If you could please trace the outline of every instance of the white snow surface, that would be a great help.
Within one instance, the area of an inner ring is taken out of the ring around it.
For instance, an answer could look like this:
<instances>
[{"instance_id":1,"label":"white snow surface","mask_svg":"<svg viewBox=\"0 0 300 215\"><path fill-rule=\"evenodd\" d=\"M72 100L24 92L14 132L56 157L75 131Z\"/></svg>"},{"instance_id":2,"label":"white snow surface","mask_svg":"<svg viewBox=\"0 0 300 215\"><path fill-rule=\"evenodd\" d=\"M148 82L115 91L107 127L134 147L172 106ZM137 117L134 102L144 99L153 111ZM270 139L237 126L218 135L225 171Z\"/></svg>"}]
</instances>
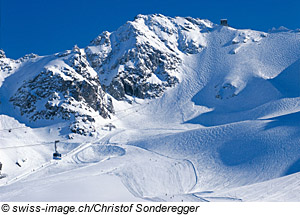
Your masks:
<instances>
[{"instance_id":1,"label":"white snow surface","mask_svg":"<svg viewBox=\"0 0 300 215\"><path fill-rule=\"evenodd\" d=\"M8 175L0 180L0 201L192 201L300 201L299 171L300 165L300 33L292 30L264 32L249 30L241 30L214 24L207 20L177 17L172 18L161 15L138 15L136 19L118 29L118 33L128 33L132 26L146 35L151 46L169 52L169 46L183 60L179 68L180 83L166 91L162 97L154 99L134 99L132 104L122 101L113 100L115 115L109 120L96 119L97 133L93 138L74 134L72 139L66 138L64 130L68 123L60 120L33 126L15 111L8 100L24 80L34 76L46 65L58 65L55 56L38 57L19 63L13 62L14 68L10 73L0 71L0 161L3 165L2 173ZM181 48L184 44L178 44L178 37L184 37L187 44L192 42L201 52L193 54L185 53ZM52 161L53 145L54 140L59 140L58 149L63 155L62 161ZM106 52L110 47L89 47L90 52ZM103 125L109 121L117 127L111 131ZM183 26L188 30L178 33L178 26ZM128 47L143 41L129 41ZM149 81L158 82L157 77L150 77ZM163 45L158 43L162 39L166 41ZM165 31L177 33L168 35Z\"/></svg>"}]
</instances>

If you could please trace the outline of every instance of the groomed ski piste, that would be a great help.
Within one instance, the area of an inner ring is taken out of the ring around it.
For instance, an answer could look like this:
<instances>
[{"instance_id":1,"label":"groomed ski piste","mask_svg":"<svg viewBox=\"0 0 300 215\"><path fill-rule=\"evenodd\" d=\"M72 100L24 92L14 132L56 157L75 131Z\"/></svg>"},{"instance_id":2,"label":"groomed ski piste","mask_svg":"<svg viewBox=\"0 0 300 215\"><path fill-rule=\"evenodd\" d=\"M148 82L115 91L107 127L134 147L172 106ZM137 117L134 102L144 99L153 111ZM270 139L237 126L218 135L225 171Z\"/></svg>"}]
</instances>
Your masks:
<instances>
[{"instance_id":1,"label":"groomed ski piste","mask_svg":"<svg viewBox=\"0 0 300 215\"><path fill-rule=\"evenodd\" d=\"M60 120L41 121L39 125L25 120L10 104L9 99L17 87L14 83L24 82L26 71L30 77L55 58L51 56L40 57L27 61L25 65L16 68L9 74L1 72L0 105L0 158L3 165L2 173L7 174L5 178L0 179L0 201L190 201L300 201L300 44L300 32L283 28L266 33L249 30L238 30L231 27L213 25L206 20L208 30L200 34L192 34L193 40L203 44L203 49L198 54L187 54L179 52L182 60L177 76L180 81L176 86L166 90L162 96L154 99L143 99L133 98L133 102L113 100L115 112L111 119L96 120L97 126L97 134L91 137L72 133L72 139L67 137L67 122ZM52 160L55 140L59 140L58 149L62 156L62 160ZM162 25L171 18L155 16ZM172 21L178 24L185 22L184 18L177 17ZM117 127L110 131L104 124L111 123ZM139 22L141 29L146 27ZM37 66L35 71L32 65Z\"/></svg>"}]
</instances>

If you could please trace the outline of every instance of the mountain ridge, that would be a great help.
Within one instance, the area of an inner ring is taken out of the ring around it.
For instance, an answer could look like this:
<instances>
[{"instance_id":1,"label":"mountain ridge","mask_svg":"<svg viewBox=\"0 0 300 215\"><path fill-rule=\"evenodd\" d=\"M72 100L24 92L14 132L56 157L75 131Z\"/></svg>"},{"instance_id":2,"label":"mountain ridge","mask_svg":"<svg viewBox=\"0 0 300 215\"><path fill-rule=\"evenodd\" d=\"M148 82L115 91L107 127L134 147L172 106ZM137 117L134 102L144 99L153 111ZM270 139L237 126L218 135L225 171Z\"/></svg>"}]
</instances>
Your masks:
<instances>
[{"instance_id":1,"label":"mountain ridge","mask_svg":"<svg viewBox=\"0 0 300 215\"><path fill-rule=\"evenodd\" d=\"M77 73L84 76L86 72L80 72L80 70L90 71L93 76L98 75L94 80L99 89L94 94L99 94L100 98L96 101L87 92L79 94L71 89L73 84L66 86L67 90L62 93L62 97L67 97L70 90L77 94L76 101L83 95L85 101L89 100L87 108L92 108L93 110L102 109L99 113L103 118L110 117L109 112L113 114L113 98L119 101L125 100L131 104L135 98L148 99L161 97L167 89L175 87L181 82L184 75L180 68L184 65L184 58L204 54L205 58L213 54L216 55L215 59L217 63L226 53L217 57L218 51L213 51L213 46L217 50L227 49L231 47L226 56L237 56L233 59L239 59L239 53L251 46L259 45L268 35L267 33L249 30L237 30L230 27L219 26L207 20L177 17L173 18L164 16L160 14L152 15L137 15L133 21L129 21L114 32L103 32L86 47L80 50L76 45L72 51L66 51L53 55L54 60L49 63L55 67L59 67L57 72L50 71L45 67L40 69L42 73L50 73L46 76L60 73L62 80L66 79L66 72L58 70L62 70L60 59L73 68ZM240 70L244 70L245 66L252 66L261 63L254 59L248 62L236 63L234 67L229 64L230 73L224 72L225 83L214 80L208 87L214 85L215 93L210 88L208 93L214 94L216 98L202 98L201 100L211 100L215 103L223 99L227 100L238 95L247 84L244 80L248 75L253 76L252 71L243 78L244 74L230 74ZM21 115L31 113L32 109L25 110L24 106L33 105L27 100L24 104L24 99L29 97L19 94L26 93L34 89L28 89L29 83L34 82L38 79L36 76L26 84L20 87L15 94L10 97L9 101L13 103L14 107L20 108ZM39 59L37 55L31 54L16 60L8 60L2 62L1 72L13 71L11 64L20 65L27 64L35 59ZM55 104L50 102L55 98L51 97L45 107L45 111L40 110L35 113L35 117L27 115L32 121L43 117L47 113L54 116L58 110ZM73 54L76 59L68 62L64 59ZM90 114L84 116L92 122L96 121ZM268 74L257 74L253 77L261 76L264 80ZM88 129L84 129L78 133L89 134ZM103 107L95 107L97 102L103 103ZM79 87L81 91L87 90L91 93L91 89ZM7 59L3 50L1 53L2 59ZM57 97L61 90L57 89L58 92L52 91ZM42 101L43 96L40 94L36 96ZM71 117L63 117L64 114L60 114L62 119L68 119ZM206 54L208 45L212 51ZM41 82L47 83L44 78ZM213 105L208 103L203 106ZM76 129L70 129L76 133ZM39 88L39 92L44 90ZM109 111L104 111L105 107ZM220 42L221 46L216 43ZM51 112L51 108L55 107Z\"/></svg>"},{"instance_id":2,"label":"mountain ridge","mask_svg":"<svg viewBox=\"0 0 300 215\"><path fill-rule=\"evenodd\" d=\"M300 130L299 123L300 101L300 31L281 29L264 32L218 25L207 20L177 17L173 18L157 15L139 15L113 32L103 32L86 46L46 56L29 55L17 60L6 58L4 52L0 52L0 120L1 144L5 147L11 147L7 153L0 149L0 155L8 175L0 188L4 194L0 196L1 200L14 199L19 186L23 183L31 185L33 181L43 187L43 180L49 180L59 174L60 179L70 180L70 187L75 186L86 177L95 186L102 187L87 176L107 174L121 181L130 195L145 200L158 201L212 201L220 199L239 201L270 199L275 201L300 199L299 194L293 194L293 189L281 191L277 184L286 184L290 181L295 190L299 189L295 181L299 176ZM54 140L59 140L58 149L63 155L63 159L56 163L51 160ZM253 186L262 188L259 198L251 198L243 192ZM264 190L270 191L268 185L274 185L275 198L263 197ZM36 193L42 193L38 186L33 186ZM91 191L97 200L98 194ZM20 149L15 145L26 146ZM38 146L30 147L34 142Z\"/></svg>"}]
</instances>

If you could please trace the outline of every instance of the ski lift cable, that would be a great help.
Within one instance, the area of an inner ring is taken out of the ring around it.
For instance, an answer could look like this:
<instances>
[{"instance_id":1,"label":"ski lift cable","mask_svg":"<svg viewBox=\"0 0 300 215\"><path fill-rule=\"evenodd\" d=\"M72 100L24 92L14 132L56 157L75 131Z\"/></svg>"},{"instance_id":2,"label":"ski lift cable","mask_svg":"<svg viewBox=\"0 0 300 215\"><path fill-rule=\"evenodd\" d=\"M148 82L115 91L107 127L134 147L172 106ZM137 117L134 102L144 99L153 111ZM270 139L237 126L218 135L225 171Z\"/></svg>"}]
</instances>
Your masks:
<instances>
[{"instance_id":1,"label":"ski lift cable","mask_svg":"<svg viewBox=\"0 0 300 215\"><path fill-rule=\"evenodd\" d=\"M30 129L30 127L14 127L12 128L8 128L0 129L0 133L2 131L10 131L20 129ZM139 109L141 105L142 105L144 104L139 104L137 105L136 106L125 109L114 111L117 112L124 112L128 110L134 109L136 108L137 110L141 110ZM149 102L146 103L147 105L151 103ZM142 109L146 106L145 104L145 106L140 109ZM114 120L113 122L117 120L119 119ZM121 115L121 119L123 118ZM130 112L129 114L131 114Z\"/></svg>"},{"instance_id":2,"label":"ski lift cable","mask_svg":"<svg viewBox=\"0 0 300 215\"><path fill-rule=\"evenodd\" d=\"M133 111L120 116L119 118L115 119L112 121L111 122L111 123L122 119L128 116L129 115L130 115L135 112L141 111L141 110L146 108L147 106L148 105L143 105L145 106L139 107L140 108ZM149 104L149 103L150 102L146 103Z\"/></svg>"},{"instance_id":3,"label":"ski lift cable","mask_svg":"<svg viewBox=\"0 0 300 215\"><path fill-rule=\"evenodd\" d=\"M31 144L26 145L12 146L4 147L0 147L0 151L2 149L9 149L18 148L31 147L35 146L44 145L53 144L53 142L41 142L43 143ZM75 144L75 143L67 143L70 144ZM77 144L79 143L76 143L76 145Z\"/></svg>"},{"instance_id":4,"label":"ski lift cable","mask_svg":"<svg viewBox=\"0 0 300 215\"><path fill-rule=\"evenodd\" d=\"M112 123L116 121L120 120L135 112L137 112L147 107L148 104L149 106L150 102L146 102L148 103L145 103L145 105L141 107L141 105L142 105L144 104L140 104L130 108L121 110L119 111L114 111L116 112L120 112L128 110L135 109L135 110L128 113L125 113L119 117L109 122ZM106 123L104 124L100 124L101 127L102 125L102 127L108 124Z\"/></svg>"},{"instance_id":5,"label":"ski lift cable","mask_svg":"<svg viewBox=\"0 0 300 215\"><path fill-rule=\"evenodd\" d=\"M24 129L29 128L31 127L12 127L14 128L10 128L0 129L0 133L2 131L7 131L19 129Z\"/></svg>"},{"instance_id":6,"label":"ski lift cable","mask_svg":"<svg viewBox=\"0 0 300 215\"><path fill-rule=\"evenodd\" d=\"M42 142L44 143L30 144L26 145L12 146L4 147L0 147L0 149L5 149L20 148L29 147L41 145L54 144L51 142Z\"/></svg>"},{"instance_id":7,"label":"ski lift cable","mask_svg":"<svg viewBox=\"0 0 300 215\"><path fill-rule=\"evenodd\" d=\"M115 111L116 112L122 112L133 109L138 108L142 105L144 104L139 104L137 105L136 105L132 107L128 108ZM151 103L149 102L146 103L147 105Z\"/></svg>"},{"instance_id":8,"label":"ski lift cable","mask_svg":"<svg viewBox=\"0 0 300 215\"><path fill-rule=\"evenodd\" d=\"M53 144L53 142L45 142L41 143L35 144L24 145L16 146L0 147L0 149L9 149L18 148L31 147L41 145ZM130 115L135 112L139 111L146 108L147 106L148 105L144 105L144 106L136 110L134 110L134 111L124 115L112 121L111 122L111 123L122 119ZM29 128L27 127L15 127L17 128L4 129L0 130L0 131L18 129L25 128ZM150 102L146 103L146 104L150 104L148 103ZM132 109L134 108L130 108L128 109Z\"/></svg>"},{"instance_id":9,"label":"ski lift cable","mask_svg":"<svg viewBox=\"0 0 300 215\"><path fill-rule=\"evenodd\" d=\"M129 115L130 115L135 112L137 112L145 108L145 105L144 107L137 109L128 113L126 113L115 119L109 122L112 123L116 121L120 120L128 116ZM100 126L104 126L107 124L103 124Z\"/></svg>"}]
</instances>

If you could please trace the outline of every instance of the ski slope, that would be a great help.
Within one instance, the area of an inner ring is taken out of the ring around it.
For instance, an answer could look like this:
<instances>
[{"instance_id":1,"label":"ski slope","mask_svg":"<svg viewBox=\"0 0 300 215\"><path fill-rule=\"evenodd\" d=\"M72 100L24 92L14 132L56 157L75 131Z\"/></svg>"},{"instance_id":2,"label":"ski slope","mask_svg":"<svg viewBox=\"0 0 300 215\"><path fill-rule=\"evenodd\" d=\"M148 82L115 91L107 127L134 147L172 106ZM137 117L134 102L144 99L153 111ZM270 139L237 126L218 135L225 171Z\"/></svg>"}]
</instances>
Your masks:
<instances>
[{"instance_id":1,"label":"ski slope","mask_svg":"<svg viewBox=\"0 0 300 215\"><path fill-rule=\"evenodd\" d=\"M216 25L207 21L197 19L197 25L181 17L173 18L153 15L139 17L133 24L136 29L153 36L151 46L158 47L157 40L169 37L161 29L169 27L171 32L180 26L191 26L191 31L165 41L164 47L169 45L182 61L176 74L180 81L175 87L167 89L161 97L153 99L130 98L131 103L113 98L115 113L111 119L103 120L97 118L95 123L97 134L90 137L72 134L72 139L66 138L68 124L62 120L31 124L28 120L16 112L9 103L9 98L17 88L17 84L26 78L26 71L30 70L32 76L54 58L50 56L42 57L29 61L21 67L16 67L11 75L1 74L0 139L0 160L4 165L2 172L7 174L6 178L0 179L0 201L7 201L250 201L299 201L300 139L300 31L286 30L271 31L267 33L250 30L242 30ZM63 155L62 161L52 161L53 141L60 139L59 150ZM183 52L184 48L189 42L198 49L196 53ZM117 128L110 131L103 125L109 121ZM133 30L125 24L117 32L125 32ZM186 44L178 44L179 38L185 38ZM13 146L25 146L33 144L40 145L18 148ZM15 162L22 163L20 168ZM89 47L95 51L102 50ZM134 41L130 40L130 48ZM111 74L105 74L109 79Z\"/></svg>"}]
</instances>

